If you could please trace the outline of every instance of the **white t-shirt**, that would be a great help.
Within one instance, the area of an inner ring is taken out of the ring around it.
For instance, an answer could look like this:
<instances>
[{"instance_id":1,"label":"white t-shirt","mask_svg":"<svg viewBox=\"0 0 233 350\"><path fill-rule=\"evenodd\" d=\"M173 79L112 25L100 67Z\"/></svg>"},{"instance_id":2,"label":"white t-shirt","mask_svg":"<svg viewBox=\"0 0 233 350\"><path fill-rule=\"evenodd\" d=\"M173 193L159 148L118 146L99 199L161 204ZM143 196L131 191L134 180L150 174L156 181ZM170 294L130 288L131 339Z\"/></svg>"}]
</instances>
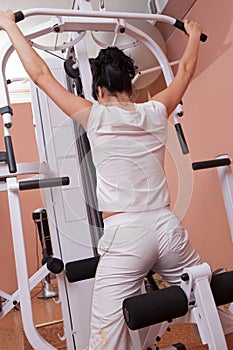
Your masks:
<instances>
[{"instance_id":1,"label":"white t-shirt","mask_svg":"<svg viewBox=\"0 0 233 350\"><path fill-rule=\"evenodd\" d=\"M93 162L96 168L97 184L97 195L99 210L110 212L134 212L151 210L160 208L169 205L170 200L164 170L164 155L167 136L167 112L166 108L162 103L154 101L150 101L145 103L135 104L135 111L131 111L123 109L115 105L106 105L96 104L92 106L87 126L87 135L89 139L91 147Z\"/></svg>"}]
</instances>

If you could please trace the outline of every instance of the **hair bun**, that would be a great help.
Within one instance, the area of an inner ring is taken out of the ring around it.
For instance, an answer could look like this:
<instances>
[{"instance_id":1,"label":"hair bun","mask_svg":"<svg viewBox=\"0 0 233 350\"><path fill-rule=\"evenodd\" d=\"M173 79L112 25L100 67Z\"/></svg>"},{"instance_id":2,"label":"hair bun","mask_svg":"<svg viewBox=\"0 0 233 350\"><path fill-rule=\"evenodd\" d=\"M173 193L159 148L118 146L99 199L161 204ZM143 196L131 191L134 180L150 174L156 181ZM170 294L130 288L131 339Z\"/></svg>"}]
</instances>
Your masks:
<instances>
[{"instance_id":1,"label":"hair bun","mask_svg":"<svg viewBox=\"0 0 233 350\"><path fill-rule=\"evenodd\" d=\"M106 87L111 94L115 94L118 92L126 92L131 93L132 87L131 81L134 77L136 73L137 68L134 64L133 59L128 56L124 54L124 52L116 47L109 47L105 49L102 49L96 59L91 60L92 71L93 75L93 84L92 89L94 99L97 99L97 86Z\"/></svg>"}]
</instances>

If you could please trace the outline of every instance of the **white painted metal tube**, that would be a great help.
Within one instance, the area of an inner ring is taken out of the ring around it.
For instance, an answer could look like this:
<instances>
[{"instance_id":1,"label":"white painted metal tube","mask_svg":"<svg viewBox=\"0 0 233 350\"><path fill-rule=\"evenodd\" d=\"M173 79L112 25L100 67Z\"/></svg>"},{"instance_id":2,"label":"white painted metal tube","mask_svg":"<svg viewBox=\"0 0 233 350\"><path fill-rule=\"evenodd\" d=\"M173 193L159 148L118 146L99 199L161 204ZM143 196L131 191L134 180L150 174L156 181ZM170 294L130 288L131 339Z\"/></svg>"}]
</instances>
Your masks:
<instances>
[{"instance_id":1,"label":"white painted metal tube","mask_svg":"<svg viewBox=\"0 0 233 350\"><path fill-rule=\"evenodd\" d=\"M152 20L161 21L169 24L174 26L176 19L172 17L164 15L151 14L137 13L124 12L102 11L89 11L91 12L85 11L72 10L62 9L57 9L47 8L49 9L41 8L36 8L32 9L29 9L21 11L26 19L26 17L42 15L55 16L81 17L87 17L104 18L129 19L148 20Z\"/></svg>"}]
</instances>

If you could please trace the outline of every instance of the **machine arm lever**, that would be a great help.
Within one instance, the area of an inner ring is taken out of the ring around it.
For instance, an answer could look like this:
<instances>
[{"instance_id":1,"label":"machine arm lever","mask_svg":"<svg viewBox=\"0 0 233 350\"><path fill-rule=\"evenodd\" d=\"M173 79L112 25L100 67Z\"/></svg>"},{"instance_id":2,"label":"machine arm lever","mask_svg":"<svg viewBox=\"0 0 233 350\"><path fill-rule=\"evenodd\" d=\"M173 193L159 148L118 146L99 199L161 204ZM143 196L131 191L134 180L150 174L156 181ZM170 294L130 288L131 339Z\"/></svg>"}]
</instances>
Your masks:
<instances>
[{"instance_id":1,"label":"machine arm lever","mask_svg":"<svg viewBox=\"0 0 233 350\"><path fill-rule=\"evenodd\" d=\"M227 157L225 158L216 159L212 160L209 160L197 162L192 163L192 169L195 170L199 170L216 167L225 166L230 165L231 163L231 159Z\"/></svg>"}]
</instances>

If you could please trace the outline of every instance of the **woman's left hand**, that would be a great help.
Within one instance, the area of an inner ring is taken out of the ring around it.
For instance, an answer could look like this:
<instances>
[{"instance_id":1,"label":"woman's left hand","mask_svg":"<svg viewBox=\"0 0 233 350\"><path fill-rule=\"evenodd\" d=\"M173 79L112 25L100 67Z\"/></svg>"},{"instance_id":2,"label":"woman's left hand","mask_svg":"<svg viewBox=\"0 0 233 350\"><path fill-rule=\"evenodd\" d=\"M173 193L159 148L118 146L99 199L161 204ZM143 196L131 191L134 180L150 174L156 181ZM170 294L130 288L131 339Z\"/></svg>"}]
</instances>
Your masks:
<instances>
[{"instance_id":1,"label":"woman's left hand","mask_svg":"<svg viewBox=\"0 0 233 350\"><path fill-rule=\"evenodd\" d=\"M9 9L5 11L1 11L0 9L0 29L3 30L7 31L7 28L13 23L15 23L15 16L13 12Z\"/></svg>"}]
</instances>

